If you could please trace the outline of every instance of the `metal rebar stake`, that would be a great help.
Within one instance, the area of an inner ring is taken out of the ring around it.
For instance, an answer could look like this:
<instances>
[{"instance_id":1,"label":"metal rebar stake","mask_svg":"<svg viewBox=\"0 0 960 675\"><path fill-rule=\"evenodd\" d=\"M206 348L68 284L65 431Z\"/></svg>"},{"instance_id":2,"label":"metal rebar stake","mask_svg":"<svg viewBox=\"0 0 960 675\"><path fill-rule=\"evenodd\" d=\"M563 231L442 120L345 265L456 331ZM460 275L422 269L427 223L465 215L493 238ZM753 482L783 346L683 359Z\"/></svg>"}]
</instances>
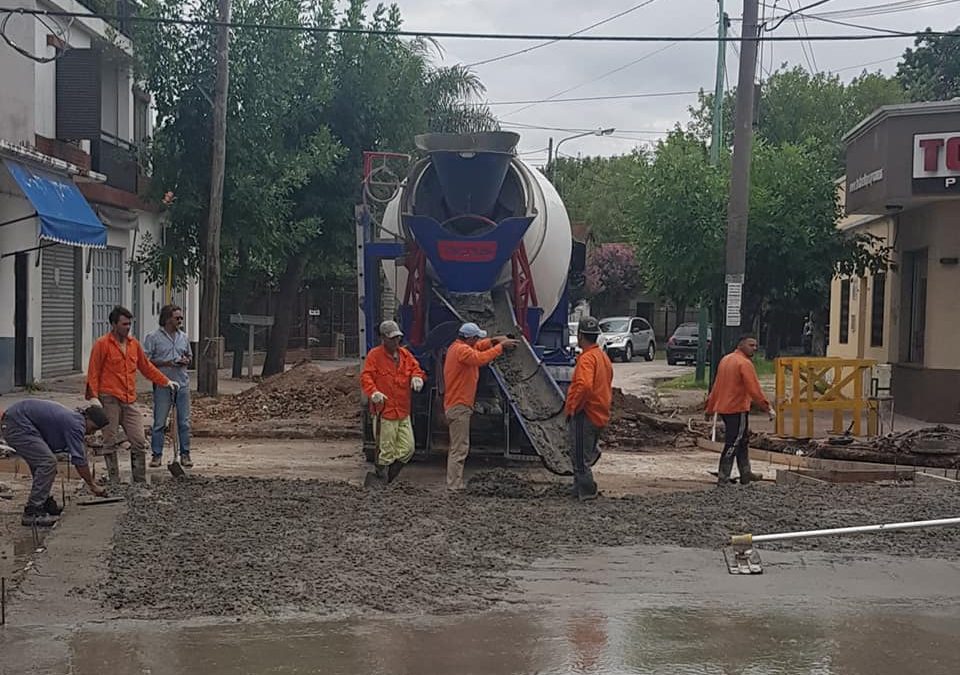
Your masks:
<instances>
[{"instance_id":1,"label":"metal rebar stake","mask_svg":"<svg viewBox=\"0 0 960 675\"><path fill-rule=\"evenodd\" d=\"M0 626L5 626L6 620L6 577L0 577Z\"/></svg>"}]
</instances>

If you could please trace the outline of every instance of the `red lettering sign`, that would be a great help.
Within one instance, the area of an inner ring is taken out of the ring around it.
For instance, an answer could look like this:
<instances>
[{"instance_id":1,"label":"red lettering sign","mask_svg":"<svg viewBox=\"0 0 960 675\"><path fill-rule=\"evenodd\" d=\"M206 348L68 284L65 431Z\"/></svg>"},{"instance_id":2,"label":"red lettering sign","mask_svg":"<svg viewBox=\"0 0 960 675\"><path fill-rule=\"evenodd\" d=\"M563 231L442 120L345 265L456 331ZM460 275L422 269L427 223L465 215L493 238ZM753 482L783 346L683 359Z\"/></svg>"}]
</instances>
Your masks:
<instances>
[{"instance_id":1,"label":"red lettering sign","mask_svg":"<svg viewBox=\"0 0 960 675\"><path fill-rule=\"evenodd\" d=\"M441 260L448 261L482 263L489 262L495 259L497 252L497 243L493 241L478 241L474 242L442 240L438 242L438 253Z\"/></svg>"},{"instance_id":2,"label":"red lettering sign","mask_svg":"<svg viewBox=\"0 0 960 675\"><path fill-rule=\"evenodd\" d=\"M923 163L924 171L929 172L936 172L939 164L939 153L940 149L944 144L943 138L927 138L919 141L919 145L923 152Z\"/></svg>"},{"instance_id":3,"label":"red lettering sign","mask_svg":"<svg viewBox=\"0 0 960 675\"><path fill-rule=\"evenodd\" d=\"M945 162L947 170L952 171L960 171L960 137L953 137L948 139L946 145L946 153Z\"/></svg>"}]
</instances>

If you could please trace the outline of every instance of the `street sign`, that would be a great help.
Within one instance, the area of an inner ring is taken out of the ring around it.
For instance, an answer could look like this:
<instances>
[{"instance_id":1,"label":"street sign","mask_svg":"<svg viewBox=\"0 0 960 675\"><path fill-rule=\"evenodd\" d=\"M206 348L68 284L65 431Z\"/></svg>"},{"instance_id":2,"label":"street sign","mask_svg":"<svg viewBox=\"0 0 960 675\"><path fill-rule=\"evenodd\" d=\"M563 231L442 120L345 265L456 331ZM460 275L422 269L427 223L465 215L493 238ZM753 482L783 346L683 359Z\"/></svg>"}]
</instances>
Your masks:
<instances>
[{"instance_id":1,"label":"street sign","mask_svg":"<svg viewBox=\"0 0 960 675\"><path fill-rule=\"evenodd\" d=\"M321 316L321 310L319 309L309 309L308 311L308 315L312 317L317 317Z\"/></svg>"},{"instance_id":2,"label":"street sign","mask_svg":"<svg viewBox=\"0 0 960 675\"><path fill-rule=\"evenodd\" d=\"M726 318L725 325L729 327L739 327L741 324L741 318L740 313L742 302L742 282L727 282L726 309Z\"/></svg>"}]
</instances>

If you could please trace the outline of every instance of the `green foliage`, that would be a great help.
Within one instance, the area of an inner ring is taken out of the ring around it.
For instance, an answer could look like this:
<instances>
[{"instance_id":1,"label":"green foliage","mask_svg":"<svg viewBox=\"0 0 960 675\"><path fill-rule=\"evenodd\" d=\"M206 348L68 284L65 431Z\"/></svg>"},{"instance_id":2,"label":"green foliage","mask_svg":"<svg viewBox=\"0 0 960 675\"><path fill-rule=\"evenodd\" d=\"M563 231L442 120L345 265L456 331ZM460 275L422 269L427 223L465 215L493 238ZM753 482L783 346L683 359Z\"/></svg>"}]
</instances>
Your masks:
<instances>
[{"instance_id":1,"label":"green foliage","mask_svg":"<svg viewBox=\"0 0 960 675\"><path fill-rule=\"evenodd\" d=\"M907 97L897 80L878 73L864 73L846 84L838 76L825 73L812 74L799 66L789 69L784 66L763 83L757 108L758 114L755 124L758 137L774 145L785 143L820 145L829 151L828 159L832 170L839 176L843 171L843 135L879 106L905 102ZM692 120L690 130L707 143L711 137L714 95L701 92L697 106L690 109ZM733 134L733 115L736 91L727 91L724 100L724 147L731 147Z\"/></svg>"},{"instance_id":2,"label":"green foliage","mask_svg":"<svg viewBox=\"0 0 960 675\"><path fill-rule=\"evenodd\" d=\"M913 48L906 48L902 61L898 64L897 79L912 101L944 101L960 96L960 44L955 37L924 35L916 38ZM959 27L953 32L960 31Z\"/></svg>"},{"instance_id":3,"label":"green foliage","mask_svg":"<svg viewBox=\"0 0 960 675\"><path fill-rule=\"evenodd\" d=\"M292 277L297 286L302 275L329 278L353 274L353 206L358 196L363 150L412 150L413 135L422 132L491 129L497 125L487 108L469 102L484 90L474 75L461 67L445 68L432 66L433 43L392 36L247 30L232 30L222 251L224 282L236 301L246 300L253 291L275 286L293 262L302 269ZM141 74L157 108L157 128L151 150L155 196L171 191L176 195L170 209L166 242L145 242L141 255L153 280L163 279L168 258L173 258L176 278L196 275L202 260L202 241L208 210L214 80L214 29L206 26L181 26L139 23L137 46ZM352 0L344 6L331 0L233 0L235 22L397 30L402 25L398 7L378 5L367 15L367 0ZM188 16L212 20L217 12L215 0L146 0L141 13L158 17Z\"/></svg>"}]
</instances>

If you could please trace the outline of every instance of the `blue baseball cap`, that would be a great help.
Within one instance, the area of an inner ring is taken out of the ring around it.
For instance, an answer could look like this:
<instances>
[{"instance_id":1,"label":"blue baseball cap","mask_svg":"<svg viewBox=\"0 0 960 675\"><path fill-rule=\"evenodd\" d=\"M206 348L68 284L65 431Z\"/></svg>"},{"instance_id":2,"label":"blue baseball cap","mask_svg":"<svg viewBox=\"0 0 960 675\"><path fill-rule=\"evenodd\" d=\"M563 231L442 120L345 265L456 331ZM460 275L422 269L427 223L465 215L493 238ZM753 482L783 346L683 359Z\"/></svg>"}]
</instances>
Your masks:
<instances>
[{"instance_id":1,"label":"blue baseball cap","mask_svg":"<svg viewBox=\"0 0 960 675\"><path fill-rule=\"evenodd\" d=\"M487 332L479 328L477 324L470 322L462 324L459 330L459 336L465 338L484 338L487 336Z\"/></svg>"}]
</instances>

